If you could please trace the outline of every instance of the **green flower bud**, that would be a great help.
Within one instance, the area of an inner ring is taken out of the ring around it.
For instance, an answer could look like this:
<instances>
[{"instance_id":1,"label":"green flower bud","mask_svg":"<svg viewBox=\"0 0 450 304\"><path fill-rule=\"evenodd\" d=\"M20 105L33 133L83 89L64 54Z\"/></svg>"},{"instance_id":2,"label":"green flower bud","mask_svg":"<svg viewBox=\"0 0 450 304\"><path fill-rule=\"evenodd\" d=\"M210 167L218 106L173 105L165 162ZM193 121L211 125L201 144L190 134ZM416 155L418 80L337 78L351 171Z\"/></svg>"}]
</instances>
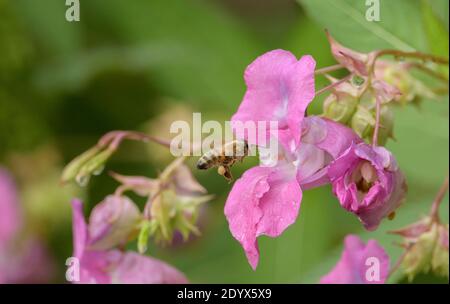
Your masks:
<instances>
[{"instance_id":1,"label":"green flower bud","mask_svg":"<svg viewBox=\"0 0 450 304\"><path fill-rule=\"evenodd\" d=\"M375 117L371 111L364 107L358 104L356 111L353 116L351 120L351 127L361 138L366 139L370 138L373 133L374 127L376 123Z\"/></svg>"},{"instance_id":2,"label":"green flower bud","mask_svg":"<svg viewBox=\"0 0 450 304\"><path fill-rule=\"evenodd\" d=\"M389 105L384 105L381 107L380 114L380 124L378 136L378 144L381 145L385 145L389 137L390 138L394 138L393 134L394 120L394 113Z\"/></svg>"},{"instance_id":3,"label":"green flower bud","mask_svg":"<svg viewBox=\"0 0 450 304\"><path fill-rule=\"evenodd\" d=\"M347 124L355 112L358 104L358 100L357 98L345 93L336 92L328 96L325 100L323 106L324 112L323 116L330 119L343 124Z\"/></svg>"},{"instance_id":4,"label":"green flower bud","mask_svg":"<svg viewBox=\"0 0 450 304\"><path fill-rule=\"evenodd\" d=\"M111 149L107 149L98 153L85 162L81 167L76 175L75 179L80 186L86 186L89 181L91 175L99 175L103 171L106 161L110 158L114 151Z\"/></svg>"},{"instance_id":5,"label":"green flower bud","mask_svg":"<svg viewBox=\"0 0 450 304\"><path fill-rule=\"evenodd\" d=\"M64 169L61 178L61 183L66 183L74 179L78 175L80 170L83 165L93 157L100 152L100 148L96 146L95 146L90 149L86 151L71 161Z\"/></svg>"}]
</instances>

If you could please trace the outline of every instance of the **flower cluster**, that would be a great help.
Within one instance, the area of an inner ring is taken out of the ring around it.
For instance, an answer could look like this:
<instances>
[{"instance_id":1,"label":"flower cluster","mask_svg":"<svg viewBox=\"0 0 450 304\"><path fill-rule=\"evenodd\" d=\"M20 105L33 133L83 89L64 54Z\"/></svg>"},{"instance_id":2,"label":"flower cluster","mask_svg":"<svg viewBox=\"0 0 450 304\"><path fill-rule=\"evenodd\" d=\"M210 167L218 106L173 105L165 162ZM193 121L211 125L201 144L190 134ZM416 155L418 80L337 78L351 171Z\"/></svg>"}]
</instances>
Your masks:
<instances>
[{"instance_id":1,"label":"flower cluster","mask_svg":"<svg viewBox=\"0 0 450 304\"><path fill-rule=\"evenodd\" d=\"M245 70L245 80L248 88L240 107L231 120L242 122L266 120L278 120L279 130L270 135L279 141L281 151L275 166L260 166L249 169L235 184L228 197L225 207L225 212L232 234L242 245L251 266L255 269L258 263L259 253L256 240L259 235L278 236L296 220L299 212L303 189L315 187L329 183L333 184L333 191L344 208L349 211L355 213L367 229L372 230L378 226L382 219L393 213L403 200L406 191L405 180L392 154L383 147L369 145L353 130L338 122L316 116L305 117L306 108L315 95L314 80L315 61L309 56L305 56L298 60L291 53L281 50L275 50L260 56ZM351 69L365 73L362 68L351 61Z\"/></svg>"},{"instance_id":2,"label":"flower cluster","mask_svg":"<svg viewBox=\"0 0 450 304\"><path fill-rule=\"evenodd\" d=\"M368 231L376 230L384 218L393 219L396 211L405 199L407 188L405 178L393 154L383 146L389 138L393 138L394 120L392 108L396 105L417 104L424 97L434 97L434 92L413 76L410 70L417 68L439 78L439 74L422 63L389 61L379 57L389 55L420 59L446 65L448 60L417 52L404 52L392 50L379 50L364 54L342 46L327 33L332 54L339 64L317 70L313 56L306 55L298 59L290 52L278 49L262 54L245 69L244 78L247 90L237 111L230 120L236 137L259 151L260 164L247 170L234 184L225 204L224 211L231 233L242 246L251 267L256 270L259 260L258 236L278 237L296 220L300 210L303 191L329 184L343 209L354 214ZM142 255L146 251L149 238L163 244L170 243L177 231L186 240L193 234L200 234L196 224L200 205L212 199L203 186L196 181L188 167L184 163L185 157L176 158L156 179L110 173L120 184L114 194L107 197L92 210L88 225L84 220L81 201L72 201L74 213L74 255L82 261L82 282L186 282L183 275L164 263ZM384 283L389 275L389 258L381 246L373 239L365 245L356 235L345 238L345 248L340 261L330 273L322 278L321 283ZM416 225L396 232L404 237L409 254L405 259L407 274L413 275L420 270L431 268L437 272L448 274L448 226L443 225L433 217ZM170 143L141 133L126 131L114 131L105 135L95 146L72 161L63 172L62 183L74 180L84 186L91 176L101 173L106 162L117 149L123 139L153 141L168 147ZM259 128L275 123L276 129L255 130L265 136L265 141L277 144L277 155L268 162L264 154L265 145L258 139L251 138L245 129L237 128L248 123ZM307 108L314 98L325 92L330 92L323 102L323 112L319 115L307 115ZM147 199L142 212L125 194L128 190ZM316 91L315 76L323 74L331 84ZM139 254L122 250L127 243L136 238ZM340 80L328 74L339 69L346 69L349 74ZM378 271L367 273L367 260L376 259Z\"/></svg>"},{"instance_id":3,"label":"flower cluster","mask_svg":"<svg viewBox=\"0 0 450 304\"><path fill-rule=\"evenodd\" d=\"M274 50L262 55L247 67L244 76L247 89L241 104L231 120L236 124L261 121L278 121L279 130L269 132L268 137L279 142L279 155L275 165L262 165L249 169L234 185L226 201L225 210L231 233L241 243L251 267L256 270L259 258L257 238L262 235L273 237L279 236L288 226L295 222L299 212L303 191L330 183L334 194L344 209L356 215L366 229L370 231L375 230L384 218L393 219L397 208L404 202L407 190L405 178L393 154L383 146L389 137L393 137L394 117L392 107L396 105L416 104L424 97L434 97L433 91L411 75L410 70L415 67L435 75L427 66L415 63L389 61L378 58L385 55L412 57L439 63L449 63L444 59L416 52L408 53L391 50L381 50L365 54L343 47L327 33L333 55L338 62L336 66L315 70L315 60L310 56L304 56L298 61L293 54L283 50ZM378 282L384 282L388 275L389 259L382 248L375 242L370 241L366 248L356 237L347 237L346 248L341 260L333 271L321 281L329 283L367 283L358 269L362 269L362 257L372 253L380 256L382 263L382 277ZM433 256L432 268L440 273L444 268L441 247L446 248L448 258L448 227L436 224L426 226L430 237L420 236L433 243L429 256ZM308 106L314 97L328 90L330 94L325 98L322 115L304 117ZM314 75L324 74L332 83L328 86L316 92L314 86ZM327 74L343 67L350 73L340 81ZM414 252L423 247L419 235L415 235L406 241L416 243ZM415 264L405 273L417 273ZM241 139L252 140L237 132L236 136ZM258 142L249 142L257 146Z\"/></svg>"},{"instance_id":4,"label":"flower cluster","mask_svg":"<svg viewBox=\"0 0 450 304\"><path fill-rule=\"evenodd\" d=\"M84 219L82 202L78 199L72 200L73 217L74 257L80 261L80 276L78 282L83 283L186 283L187 279L179 271L159 260L143 255L147 248L148 241L152 237L157 243L167 244L171 243L176 233L180 233L185 241L192 233L199 236L200 232L196 225L200 205L210 200L212 196L207 194L206 189L196 181L190 170L184 163L185 157L175 159L156 179L139 176L127 176L112 172L109 174L120 184L114 193L107 196L91 210L88 223ZM152 140L166 146L166 142L140 133L128 131L113 131L102 137L97 145L82 154L67 165L62 176L62 184L75 179L81 186L86 185L91 175L101 174L106 162L118 148L123 139L145 141ZM148 199L142 211L126 194L127 190ZM127 244L136 239L139 253L124 250Z\"/></svg>"}]
</instances>

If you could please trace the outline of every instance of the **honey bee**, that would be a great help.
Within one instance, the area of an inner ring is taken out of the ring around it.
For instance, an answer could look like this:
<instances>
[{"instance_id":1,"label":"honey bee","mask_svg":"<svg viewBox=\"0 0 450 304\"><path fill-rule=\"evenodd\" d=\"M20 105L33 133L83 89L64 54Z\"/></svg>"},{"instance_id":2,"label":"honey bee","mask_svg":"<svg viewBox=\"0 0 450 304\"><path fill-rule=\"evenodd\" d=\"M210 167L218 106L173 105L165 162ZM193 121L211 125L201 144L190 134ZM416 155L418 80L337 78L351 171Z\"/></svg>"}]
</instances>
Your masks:
<instances>
[{"instance_id":1,"label":"honey bee","mask_svg":"<svg viewBox=\"0 0 450 304\"><path fill-rule=\"evenodd\" d=\"M224 144L221 148L212 149L207 152L198 160L197 164L197 168L201 170L206 170L214 167L218 167L218 174L223 176L230 183L233 179L230 168L234 164L238 161L242 161L248 154L248 143L243 140L234 140Z\"/></svg>"}]
</instances>

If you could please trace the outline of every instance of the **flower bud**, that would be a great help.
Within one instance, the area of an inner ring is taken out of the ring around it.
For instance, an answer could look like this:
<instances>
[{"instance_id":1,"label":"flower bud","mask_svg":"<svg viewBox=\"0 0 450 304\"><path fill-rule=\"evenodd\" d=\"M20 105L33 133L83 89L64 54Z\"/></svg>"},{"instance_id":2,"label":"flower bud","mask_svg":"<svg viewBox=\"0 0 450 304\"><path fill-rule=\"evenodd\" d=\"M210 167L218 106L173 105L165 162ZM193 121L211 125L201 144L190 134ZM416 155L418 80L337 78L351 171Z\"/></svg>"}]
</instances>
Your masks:
<instances>
[{"instance_id":1,"label":"flower bud","mask_svg":"<svg viewBox=\"0 0 450 304\"><path fill-rule=\"evenodd\" d=\"M331 119L335 121L343 124L347 124L350 120L355 112L357 108L358 103L358 99L348 94L342 93L333 93L326 98L323 105L324 111L324 117Z\"/></svg>"},{"instance_id":2,"label":"flower bud","mask_svg":"<svg viewBox=\"0 0 450 304\"><path fill-rule=\"evenodd\" d=\"M435 94L422 82L411 75L410 70L410 65L403 63L397 63L384 60L377 60L375 67L375 75L376 79L379 79L396 88L400 93L395 96L394 101L404 105L410 103L418 103L423 98L427 98L431 99L435 98Z\"/></svg>"},{"instance_id":3,"label":"flower bud","mask_svg":"<svg viewBox=\"0 0 450 304\"><path fill-rule=\"evenodd\" d=\"M365 107L358 104L356 111L353 116L351 120L351 127L361 138L366 139L370 137L373 132L376 122L375 118L372 112Z\"/></svg>"},{"instance_id":4,"label":"flower bud","mask_svg":"<svg viewBox=\"0 0 450 304\"><path fill-rule=\"evenodd\" d=\"M91 175L100 175L103 170L106 162L110 158L114 151L110 149L107 149L100 152L91 158L82 165L79 170L75 178L75 179L80 186L86 186L89 181Z\"/></svg>"},{"instance_id":5,"label":"flower bud","mask_svg":"<svg viewBox=\"0 0 450 304\"><path fill-rule=\"evenodd\" d=\"M61 183L66 183L74 179L78 175L81 168L84 164L100 152L100 148L96 146L95 146L90 149L86 151L71 161L64 169L61 178Z\"/></svg>"}]
</instances>

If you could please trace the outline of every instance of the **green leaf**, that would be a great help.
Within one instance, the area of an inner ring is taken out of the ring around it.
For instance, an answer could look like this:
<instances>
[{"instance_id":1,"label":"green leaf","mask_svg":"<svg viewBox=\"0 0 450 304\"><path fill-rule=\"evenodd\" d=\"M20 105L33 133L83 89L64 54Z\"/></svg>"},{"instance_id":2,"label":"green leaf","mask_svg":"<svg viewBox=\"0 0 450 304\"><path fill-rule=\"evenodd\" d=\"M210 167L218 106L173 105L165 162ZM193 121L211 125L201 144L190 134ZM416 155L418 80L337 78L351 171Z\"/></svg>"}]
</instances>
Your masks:
<instances>
[{"instance_id":1,"label":"green leaf","mask_svg":"<svg viewBox=\"0 0 450 304\"><path fill-rule=\"evenodd\" d=\"M417 21L421 19L420 3L418 1L402 0L388 1L390 0L380 0L380 21L369 21L365 19L366 11L369 7L365 5L365 1L355 0L298 0L300 4L304 7L308 15L329 31L337 40L346 46L365 52L376 49L387 48L393 48L406 51L418 50L423 51L427 50L426 34L421 23Z\"/></svg>"}]
</instances>

